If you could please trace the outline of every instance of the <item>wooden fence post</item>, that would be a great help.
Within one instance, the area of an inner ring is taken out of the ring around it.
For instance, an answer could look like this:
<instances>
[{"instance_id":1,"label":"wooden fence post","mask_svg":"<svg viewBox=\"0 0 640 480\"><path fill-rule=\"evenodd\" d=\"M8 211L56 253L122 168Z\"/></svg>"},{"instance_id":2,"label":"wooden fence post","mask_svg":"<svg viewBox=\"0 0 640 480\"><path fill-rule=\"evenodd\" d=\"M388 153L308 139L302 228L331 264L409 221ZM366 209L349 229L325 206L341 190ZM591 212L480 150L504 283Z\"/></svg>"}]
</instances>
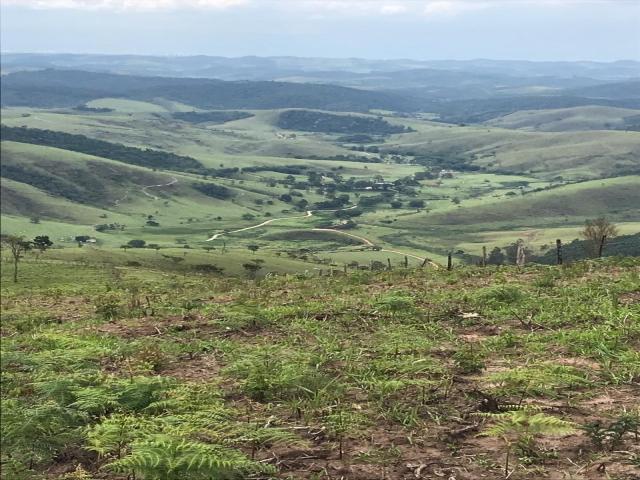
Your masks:
<instances>
[{"instance_id":1,"label":"wooden fence post","mask_svg":"<svg viewBox=\"0 0 640 480\"><path fill-rule=\"evenodd\" d=\"M408 256L405 255L404 258L404 267L407 268L408 268Z\"/></svg>"},{"instance_id":2,"label":"wooden fence post","mask_svg":"<svg viewBox=\"0 0 640 480\"><path fill-rule=\"evenodd\" d=\"M345 262L344 267L344 272L346 275L347 271L347 265Z\"/></svg>"},{"instance_id":3,"label":"wooden fence post","mask_svg":"<svg viewBox=\"0 0 640 480\"><path fill-rule=\"evenodd\" d=\"M517 245L516 258L516 264L518 267L522 267L525 265L526 261L525 251L524 247L524 243L520 240Z\"/></svg>"},{"instance_id":4,"label":"wooden fence post","mask_svg":"<svg viewBox=\"0 0 640 480\"><path fill-rule=\"evenodd\" d=\"M392 267L390 258L388 258L387 261L388 265L388 269L389 271L392 270Z\"/></svg>"},{"instance_id":5,"label":"wooden fence post","mask_svg":"<svg viewBox=\"0 0 640 480\"><path fill-rule=\"evenodd\" d=\"M448 255L447 270L450 271L451 271L453 266L452 261L452 252L449 252Z\"/></svg>"},{"instance_id":6,"label":"wooden fence post","mask_svg":"<svg viewBox=\"0 0 640 480\"><path fill-rule=\"evenodd\" d=\"M603 250L607 237L606 235L603 235L601 239L598 251L598 258L602 258Z\"/></svg>"},{"instance_id":7,"label":"wooden fence post","mask_svg":"<svg viewBox=\"0 0 640 480\"><path fill-rule=\"evenodd\" d=\"M562 250L562 243L561 239L557 239L556 242L556 255L557 265L562 265L563 263Z\"/></svg>"},{"instance_id":8,"label":"wooden fence post","mask_svg":"<svg viewBox=\"0 0 640 480\"><path fill-rule=\"evenodd\" d=\"M486 246L483 246L482 249L482 266L485 267L486 267L487 263L487 259Z\"/></svg>"}]
</instances>

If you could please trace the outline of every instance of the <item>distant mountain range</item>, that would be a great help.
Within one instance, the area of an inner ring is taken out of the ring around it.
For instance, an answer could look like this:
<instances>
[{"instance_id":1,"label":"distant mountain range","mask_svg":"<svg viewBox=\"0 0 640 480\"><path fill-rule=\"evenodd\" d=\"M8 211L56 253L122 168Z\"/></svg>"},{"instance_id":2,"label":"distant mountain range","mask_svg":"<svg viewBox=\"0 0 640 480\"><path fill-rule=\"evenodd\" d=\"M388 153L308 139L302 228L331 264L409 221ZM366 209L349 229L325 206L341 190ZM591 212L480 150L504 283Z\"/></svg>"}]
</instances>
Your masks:
<instances>
[{"instance_id":1,"label":"distant mountain range","mask_svg":"<svg viewBox=\"0 0 640 480\"><path fill-rule=\"evenodd\" d=\"M624 61L609 63L587 62L538 62L481 60L453 61L334 59L283 57L251 57L233 58L198 56L186 57L164 57L116 55L6 54L2 58L2 105L50 108L77 106L98 98L115 97L146 101L162 98L204 109L253 109L306 108L336 111L368 112L374 110L387 110L403 113L427 112L435 114L438 120L450 123L477 123L522 110L556 109L596 105L609 107L640 108L640 62Z\"/></svg>"},{"instance_id":2,"label":"distant mountain range","mask_svg":"<svg viewBox=\"0 0 640 480\"><path fill-rule=\"evenodd\" d=\"M520 77L553 77L569 79L582 77L603 81L617 81L640 76L640 62L628 60L607 63L603 62L547 62L513 61L479 59L466 61L452 60L425 61L406 59L378 60L351 58L344 59L287 57L259 57L251 56L234 58L211 56L149 56L125 55L58 54L2 53L2 72L45 68L74 69L138 75L151 75L214 78L229 80L275 80L296 75L309 76L313 74L328 77L350 76L347 74L366 75L374 73L429 69L478 74Z\"/></svg>"}]
</instances>

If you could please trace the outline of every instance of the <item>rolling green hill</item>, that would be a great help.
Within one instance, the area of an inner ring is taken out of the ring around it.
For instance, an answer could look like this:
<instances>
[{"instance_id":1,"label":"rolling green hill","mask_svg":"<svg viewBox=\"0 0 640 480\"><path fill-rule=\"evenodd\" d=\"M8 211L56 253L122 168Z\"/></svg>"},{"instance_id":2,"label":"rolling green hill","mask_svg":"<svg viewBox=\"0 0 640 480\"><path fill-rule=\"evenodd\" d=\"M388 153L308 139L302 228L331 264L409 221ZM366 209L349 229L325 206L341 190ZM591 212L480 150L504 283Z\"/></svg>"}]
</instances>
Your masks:
<instances>
[{"instance_id":1,"label":"rolling green hill","mask_svg":"<svg viewBox=\"0 0 640 480\"><path fill-rule=\"evenodd\" d=\"M171 251L187 245L195 249L224 247L231 252L225 262L228 273L241 273L248 246L258 246L261 255L282 266L282 271L339 268L345 264L398 263L406 257L418 265L426 258L444 263L449 248L477 251L481 246L503 246L524 235L539 248L557 235L568 243L577 237L585 219L605 214L630 235L640 226L637 208L640 165L640 132L594 129L609 121L613 128L637 114L634 110L592 106L550 111L522 111L482 124L464 126L434 122L431 115L401 113L378 109L370 113L358 112L354 105L337 107L339 112L314 109L295 87L288 91L307 108L266 109L266 102L250 109L216 110L206 104L214 97L195 98L198 88L249 89L251 102L268 92L251 83L166 78L109 76L76 72L49 72L21 73L7 84L12 88L41 88L55 97L71 79L71 87L82 83L100 96L79 109L73 101L70 108L3 107L2 232L30 235L54 232L61 246L75 247L74 235L94 235L104 256L135 238ZM378 92L359 92L357 99L377 98ZM186 82L195 89L174 95ZM243 100L231 95L230 103Z\"/></svg>"},{"instance_id":2,"label":"rolling green hill","mask_svg":"<svg viewBox=\"0 0 640 480\"><path fill-rule=\"evenodd\" d=\"M32 72L18 72L4 76L2 83L2 106L61 107L75 106L98 98L111 97L148 101L158 97L187 104L206 109L239 109L308 108L343 111L367 111L371 109L380 109L410 111L416 108L408 98L388 93L374 92L332 85L273 82L253 82L247 81L229 82L207 79L184 79L160 77L141 77L67 70L45 70Z\"/></svg>"},{"instance_id":3,"label":"rolling green hill","mask_svg":"<svg viewBox=\"0 0 640 480\"><path fill-rule=\"evenodd\" d=\"M605 130L624 130L628 128L635 129L640 123L640 110L624 109L620 108L597 106L588 106L553 110L524 110L491 120L485 123L493 127L553 132L572 131Z\"/></svg>"},{"instance_id":4,"label":"rolling green hill","mask_svg":"<svg viewBox=\"0 0 640 480\"><path fill-rule=\"evenodd\" d=\"M559 187L544 191L512 196L479 205L453 206L446 211L420 214L414 216L409 220L399 220L397 226L410 229L418 229L422 227L451 229L459 231L504 230L534 226L541 223L550 226L561 226L567 224L582 224L584 219L606 215L615 221L639 221L637 206L640 202L640 176L627 176L618 178L583 182Z\"/></svg>"}]
</instances>

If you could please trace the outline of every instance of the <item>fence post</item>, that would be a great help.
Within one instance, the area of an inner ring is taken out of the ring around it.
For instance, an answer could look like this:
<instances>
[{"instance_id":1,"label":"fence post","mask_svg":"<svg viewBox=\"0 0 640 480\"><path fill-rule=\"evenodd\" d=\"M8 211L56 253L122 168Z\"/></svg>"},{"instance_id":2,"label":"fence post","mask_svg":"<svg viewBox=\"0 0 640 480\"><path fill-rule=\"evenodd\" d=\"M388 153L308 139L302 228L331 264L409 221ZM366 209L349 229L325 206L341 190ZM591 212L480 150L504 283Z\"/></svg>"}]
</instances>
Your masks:
<instances>
[{"instance_id":1,"label":"fence post","mask_svg":"<svg viewBox=\"0 0 640 480\"><path fill-rule=\"evenodd\" d=\"M485 267L486 267L487 263L487 257L486 246L483 246L482 249L482 266Z\"/></svg>"},{"instance_id":2,"label":"fence post","mask_svg":"<svg viewBox=\"0 0 640 480\"><path fill-rule=\"evenodd\" d=\"M450 252L448 253L447 270L450 271L451 271L453 266L452 261L452 252Z\"/></svg>"},{"instance_id":3,"label":"fence post","mask_svg":"<svg viewBox=\"0 0 640 480\"><path fill-rule=\"evenodd\" d=\"M603 250L607 237L606 235L603 235L600 242L598 253L598 258L602 258Z\"/></svg>"},{"instance_id":4,"label":"fence post","mask_svg":"<svg viewBox=\"0 0 640 480\"><path fill-rule=\"evenodd\" d=\"M562 251L562 243L561 239L557 239L556 242L556 255L557 265L561 265L563 264Z\"/></svg>"},{"instance_id":5,"label":"fence post","mask_svg":"<svg viewBox=\"0 0 640 480\"><path fill-rule=\"evenodd\" d=\"M390 258L388 258L387 261L388 265L388 269L389 271L392 270L392 267Z\"/></svg>"},{"instance_id":6,"label":"fence post","mask_svg":"<svg viewBox=\"0 0 640 480\"><path fill-rule=\"evenodd\" d=\"M347 271L347 265L345 262L344 267L344 272L346 275Z\"/></svg>"},{"instance_id":7,"label":"fence post","mask_svg":"<svg viewBox=\"0 0 640 480\"><path fill-rule=\"evenodd\" d=\"M524 243L520 240L517 245L516 258L516 264L518 267L522 267L525 265L526 261L525 251L524 247Z\"/></svg>"}]
</instances>

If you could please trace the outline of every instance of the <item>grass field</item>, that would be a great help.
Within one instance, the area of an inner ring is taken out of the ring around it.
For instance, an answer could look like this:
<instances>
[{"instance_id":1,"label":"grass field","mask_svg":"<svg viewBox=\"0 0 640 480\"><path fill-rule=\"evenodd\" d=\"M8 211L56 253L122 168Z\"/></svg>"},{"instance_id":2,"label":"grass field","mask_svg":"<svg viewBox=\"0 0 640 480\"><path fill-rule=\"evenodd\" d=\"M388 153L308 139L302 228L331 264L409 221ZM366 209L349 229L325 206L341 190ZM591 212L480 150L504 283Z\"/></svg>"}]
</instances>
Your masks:
<instances>
[{"instance_id":1,"label":"grass field","mask_svg":"<svg viewBox=\"0 0 640 480\"><path fill-rule=\"evenodd\" d=\"M139 478L206 479L210 478L399 480L409 478L509 478L519 480L601 479L604 467L609 479L636 480L640 453L637 435L640 419L637 400L640 391L639 260L623 258L575 263L564 267L456 267L453 271L414 269L317 277L316 273L270 276L257 282L188 271L161 256L165 252L179 258L180 250L128 252L84 248L53 249L36 259L30 255L21 262L19 284L11 282L12 264L2 252L3 476L18 479ZM188 251L185 263L212 257L219 266L236 252L225 254ZM301 271L292 259L289 271ZM132 257L141 264L124 264Z\"/></svg>"}]
</instances>

